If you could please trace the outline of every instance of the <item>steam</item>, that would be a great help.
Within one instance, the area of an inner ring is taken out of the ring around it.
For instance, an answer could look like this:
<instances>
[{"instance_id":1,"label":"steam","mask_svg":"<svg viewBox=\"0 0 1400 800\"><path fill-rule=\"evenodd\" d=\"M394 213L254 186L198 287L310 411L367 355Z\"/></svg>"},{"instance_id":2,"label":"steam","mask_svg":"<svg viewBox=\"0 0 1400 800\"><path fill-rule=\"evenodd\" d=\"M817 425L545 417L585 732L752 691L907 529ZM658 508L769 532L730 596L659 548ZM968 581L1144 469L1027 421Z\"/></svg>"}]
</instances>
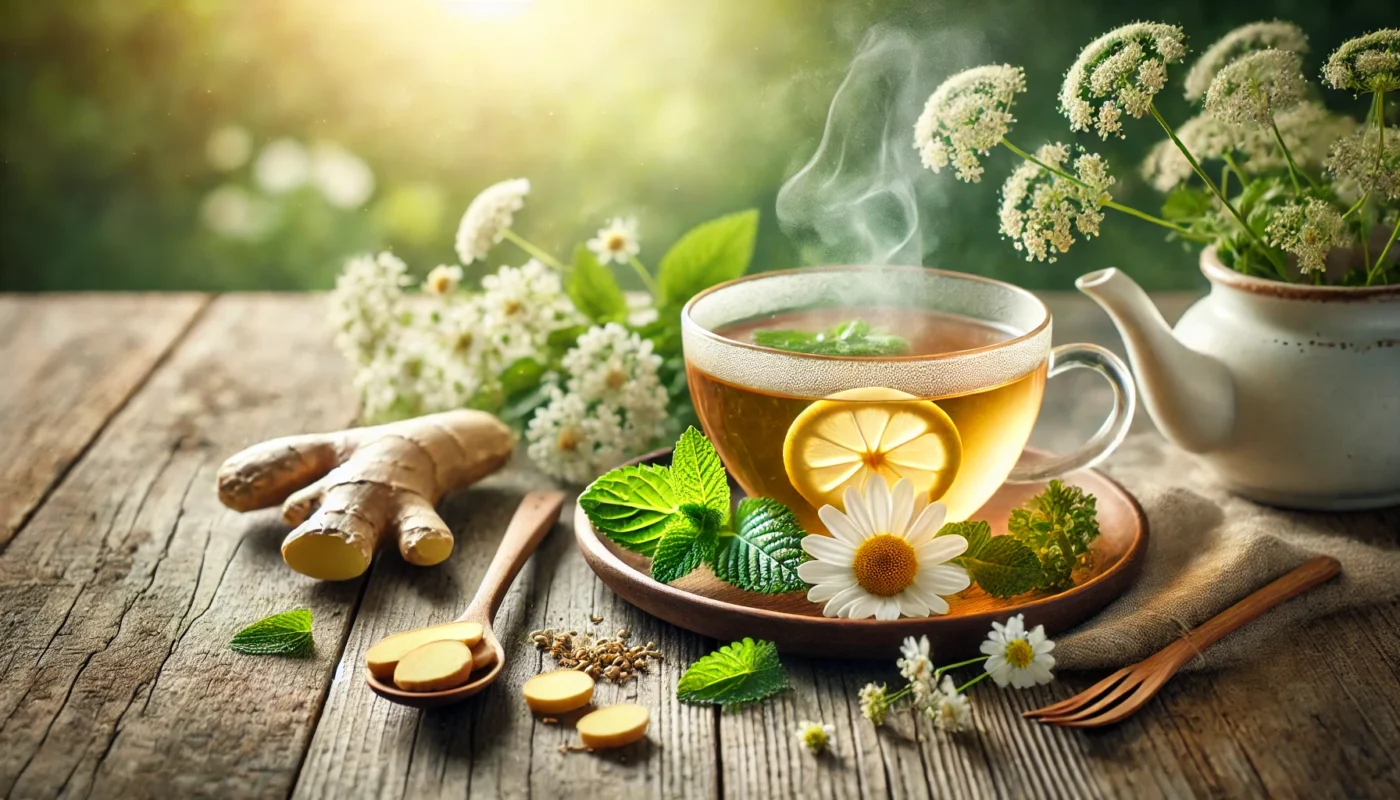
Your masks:
<instances>
[{"instance_id":1,"label":"steam","mask_svg":"<svg viewBox=\"0 0 1400 800\"><path fill-rule=\"evenodd\" d=\"M942 192L932 175L926 175L913 144L913 126L929 95L944 77L956 70L974 64L979 47L969 31L947 31L917 38L902 30L877 25L867 33L831 103L821 141L812 159L785 183L777 196L776 211L780 227L801 247L805 263L880 264L918 264L937 244L937 235L920 221L920 208L942 204Z\"/></svg>"}]
</instances>

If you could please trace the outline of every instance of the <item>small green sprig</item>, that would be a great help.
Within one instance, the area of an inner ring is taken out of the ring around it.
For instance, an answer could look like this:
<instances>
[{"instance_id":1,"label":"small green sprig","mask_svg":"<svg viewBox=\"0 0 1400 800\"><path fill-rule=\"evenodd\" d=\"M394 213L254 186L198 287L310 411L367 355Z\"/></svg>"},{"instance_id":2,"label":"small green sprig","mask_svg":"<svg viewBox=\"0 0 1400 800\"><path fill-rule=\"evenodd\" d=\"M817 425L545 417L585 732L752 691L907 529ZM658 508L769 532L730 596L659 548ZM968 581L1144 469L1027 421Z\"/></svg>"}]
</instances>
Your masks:
<instances>
[{"instance_id":1,"label":"small green sprig","mask_svg":"<svg viewBox=\"0 0 1400 800\"><path fill-rule=\"evenodd\" d=\"M760 701L789 687L788 677L778 657L776 645L768 641L746 638L740 641L732 643L694 662L683 675L677 685L677 697L683 702L700 705L742 706Z\"/></svg>"},{"instance_id":2,"label":"small green sprig","mask_svg":"<svg viewBox=\"0 0 1400 800\"><path fill-rule=\"evenodd\" d=\"M1040 561L1042 573L1037 587L1049 591L1061 591L1073 587L1073 572L1091 565L1090 546L1100 533L1096 512L1096 498L1081 488L1065 484L1058 480L1052 480L1044 491L1032 498L1022 507L1012 511L1008 524L1008 532L1030 548Z\"/></svg>"},{"instance_id":3,"label":"small green sprig","mask_svg":"<svg viewBox=\"0 0 1400 800\"><path fill-rule=\"evenodd\" d=\"M854 357L903 355L911 351L907 340L899 336L875 333L869 323L856 318L816 333L797 330L780 329L756 331L753 335L753 342L758 345L776 349L807 354Z\"/></svg>"},{"instance_id":4,"label":"small green sprig","mask_svg":"<svg viewBox=\"0 0 1400 800\"><path fill-rule=\"evenodd\" d=\"M230 647L239 653L252 654L306 655L313 649L312 626L312 612L307 609L297 609L268 617L242 629L230 640Z\"/></svg>"}]
</instances>

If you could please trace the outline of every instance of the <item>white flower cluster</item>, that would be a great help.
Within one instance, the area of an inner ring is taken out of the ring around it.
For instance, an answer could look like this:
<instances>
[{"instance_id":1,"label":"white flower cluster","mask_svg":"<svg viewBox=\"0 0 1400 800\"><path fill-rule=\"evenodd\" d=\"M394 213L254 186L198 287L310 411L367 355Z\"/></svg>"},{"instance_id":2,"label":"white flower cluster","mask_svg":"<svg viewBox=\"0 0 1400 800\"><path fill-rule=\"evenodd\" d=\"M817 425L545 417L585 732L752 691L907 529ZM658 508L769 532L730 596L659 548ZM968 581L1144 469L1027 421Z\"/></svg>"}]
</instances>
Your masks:
<instances>
[{"instance_id":1,"label":"white flower cluster","mask_svg":"<svg viewBox=\"0 0 1400 800\"><path fill-rule=\"evenodd\" d=\"M1245 55L1231 62L1221 69L1213 80L1205 96L1205 111L1224 121L1235 124L1271 125L1276 111L1294 106L1306 99L1309 89L1301 71L1301 57L1298 53L1285 50L1267 49Z\"/></svg>"},{"instance_id":2,"label":"white flower cluster","mask_svg":"<svg viewBox=\"0 0 1400 800\"><path fill-rule=\"evenodd\" d=\"M1184 93L1187 100L1194 102L1204 97L1216 75L1226 66L1241 56L1263 49L1276 49L1306 54L1309 48L1306 34L1294 23L1276 20L1251 23L1232 30L1207 49L1194 64L1184 80Z\"/></svg>"},{"instance_id":3,"label":"white flower cluster","mask_svg":"<svg viewBox=\"0 0 1400 800\"><path fill-rule=\"evenodd\" d=\"M1374 125L1366 125L1361 129L1336 141L1324 165L1340 183L1356 184L1364 191L1393 200L1400 199L1400 128L1391 125L1385 129L1383 153L1379 133Z\"/></svg>"},{"instance_id":4,"label":"white flower cluster","mask_svg":"<svg viewBox=\"0 0 1400 800\"><path fill-rule=\"evenodd\" d=\"M562 365L569 376L563 389L553 388L549 403L531 419L526 434L529 456L546 474L575 483L586 483L625 459L628 454L642 452L663 434L668 394L659 382L660 357L652 353L653 345L615 322L589 329L563 358Z\"/></svg>"},{"instance_id":5,"label":"white flower cluster","mask_svg":"<svg viewBox=\"0 0 1400 800\"><path fill-rule=\"evenodd\" d=\"M1349 89L1362 92L1388 92L1400 90L1400 28L1379 30L1345 42L1331 54L1322 71L1323 79L1335 89Z\"/></svg>"},{"instance_id":6,"label":"white flower cluster","mask_svg":"<svg viewBox=\"0 0 1400 800\"><path fill-rule=\"evenodd\" d=\"M915 126L914 147L920 152L922 163L935 173L952 164L958 179L967 182L978 182L983 172L978 156L987 154L1005 136L1014 120L1011 110L1016 95L1027 88L1022 68L1008 65L986 65L963 71L945 80L929 98Z\"/></svg>"},{"instance_id":7,"label":"white flower cluster","mask_svg":"<svg viewBox=\"0 0 1400 800\"><path fill-rule=\"evenodd\" d=\"M534 355L545 348L550 334L560 329L581 323L581 318L566 295L559 275L538 261L532 259L520 267L503 266L494 274L483 277L480 301L483 324L505 364Z\"/></svg>"},{"instance_id":8,"label":"white flower cluster","mask_svg":"<svg viewBox=\"0 0 1400 800\"><path fill-rule=\"evenodd\" d=\"M1108 191L1115 181L1108 173L1106 161L1098 154L1081 154L1074 162L1074 173L1079 182L1073 182L1030 161L1025 162L1014 171L1003 186L1000 214L1000 232L1011 239L1017 250L1025 250L1028 260L1055 261L1051 248L1060 253L1067 252L1074 242L1074 230L1089 238L1097 235L1103 216L1100 208L1112 198ZM1070 149L1062 143L1042 145L1035 157L1054 169L1064 171L1070 160Z\"/></svg>"},{"instance_id":9,"label":"white flower cluster","mask_svg":"<svg viewBox=\"0 0 1400 800\"><path fill-rule=\"evenodd\" d=\"M330 295L329 319L335 331L335 344L353 363L363 364L372 359L399 321L404 309L403 287L408 283L406 264L391 253L383 252L376 255L360 255L348 260Z\"/></svg>"},{"instance_id":10,"label":"white flower cluster","mask_svg":"<svg viewBox=\"0 0 1400 800\"><path fill-rule=\"evenodd\" d=\"M514 214L523 207L525 197L530 193L529 179L511 179L494 184L477 195L468 207L459 224L455 243L456 251L464 266L484 258L491 248L503 239L506 231L513 222Z\"/></svg>"},{"instance_id":11,"label":"white flower cluster","mask_svg":"<svg viewBox=\"0 0 1400 800\"><path fill-rule=\"evenodd\" d=\"M1187 51L1184 32L1180 27L1158 23L1133 23L1109 32L1087 46L1067 73L1060 95L1061 108L1075 131L1095 130L1104 140L1113 133L1122 136L1122 114L1140 118L1149 112L1153 98L1166 84L1166 66L1183 59Z\"/></svg>"},{"instance_id":12,"label":"white flower cluster","mask_svg":"<svg viewBox=\"0 0 1400 800\"><path fill-rule=\"evenodd\" d=\"M1347 245L1350 240L1343 217L1331 204L1316 198L1310 198L1304 202L1292 202L1277 210L1266 230L1268 243L1295 256L1300 270L1305 274L1325 270L1325 259L1330 249Z\"/></svg>"}]
</instances>

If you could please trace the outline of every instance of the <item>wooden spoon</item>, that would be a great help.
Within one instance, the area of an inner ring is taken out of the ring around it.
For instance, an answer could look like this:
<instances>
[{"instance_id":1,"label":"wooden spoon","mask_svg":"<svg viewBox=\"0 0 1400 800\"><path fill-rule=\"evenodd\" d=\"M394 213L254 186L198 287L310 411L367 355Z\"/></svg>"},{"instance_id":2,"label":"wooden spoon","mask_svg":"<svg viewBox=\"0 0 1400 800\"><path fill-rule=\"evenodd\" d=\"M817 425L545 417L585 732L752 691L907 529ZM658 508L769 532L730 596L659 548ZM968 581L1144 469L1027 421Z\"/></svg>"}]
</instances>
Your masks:
<instances>
[{"instance_id":1,"label":"wooden spoon","mask_svg":"<svg viewBox=\"0 0 1400 800\"><path fill-rule=\"evenodd\" d=\"M369 687L380 696L400 704L421 708L439 707L459 702L483 690L497 678L504 666L505 654L492 628L492 623L500 604L518 572L558 519L565 496L563 492L531 492L525 496L510 523L476 594L467 609L457 620L479 622L483 629L482 641L472 648L475 663L490 668L484 672L475 667L468 683L452 689L432 692L408 692L378 680L366 669L365 676Z\"/></svg>"}]
</instances>

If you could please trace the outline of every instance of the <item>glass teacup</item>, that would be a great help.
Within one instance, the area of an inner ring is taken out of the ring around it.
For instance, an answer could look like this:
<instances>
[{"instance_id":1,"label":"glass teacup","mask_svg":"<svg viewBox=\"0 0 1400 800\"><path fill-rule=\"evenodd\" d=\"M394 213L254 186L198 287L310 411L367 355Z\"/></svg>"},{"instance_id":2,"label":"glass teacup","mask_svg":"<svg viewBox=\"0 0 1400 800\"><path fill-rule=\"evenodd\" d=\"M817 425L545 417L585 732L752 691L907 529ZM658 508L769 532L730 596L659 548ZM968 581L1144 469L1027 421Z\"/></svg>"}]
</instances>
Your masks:
<instances>
[{"instance_id":1,"label":"glass teacup","mask_svg":"<svg viewBox=\"0 0 1400 800\"><path fill-rule=\"evenodd\" d=\"M1089 343L1051 347L1051 315L1045 304L1028 291L987 278L918 267L853 267L841 266L766 273L716 286L694 297L682 311L684 353L691 393L700 422L732 476L750 496L772 497L790 507L810 532L824 531L815 510L827 502L839 508L846 487L862 489L873 474L890 482L909 477L918 492L947 506L949 522L971 518L1003 483L1043 480L1098 463L1122 441L1132 418L1135 396L1128 368L1113 354ZM1114 389L1115 403L1109 418L1086 444L1071 454L1017 465L1038 415L1047 377L1082 366L1104 374ZM758 331L854 330L853 321L908 341L901 355L836 355L782 350L754 343Z\"/></svg>"}]
</instances>

